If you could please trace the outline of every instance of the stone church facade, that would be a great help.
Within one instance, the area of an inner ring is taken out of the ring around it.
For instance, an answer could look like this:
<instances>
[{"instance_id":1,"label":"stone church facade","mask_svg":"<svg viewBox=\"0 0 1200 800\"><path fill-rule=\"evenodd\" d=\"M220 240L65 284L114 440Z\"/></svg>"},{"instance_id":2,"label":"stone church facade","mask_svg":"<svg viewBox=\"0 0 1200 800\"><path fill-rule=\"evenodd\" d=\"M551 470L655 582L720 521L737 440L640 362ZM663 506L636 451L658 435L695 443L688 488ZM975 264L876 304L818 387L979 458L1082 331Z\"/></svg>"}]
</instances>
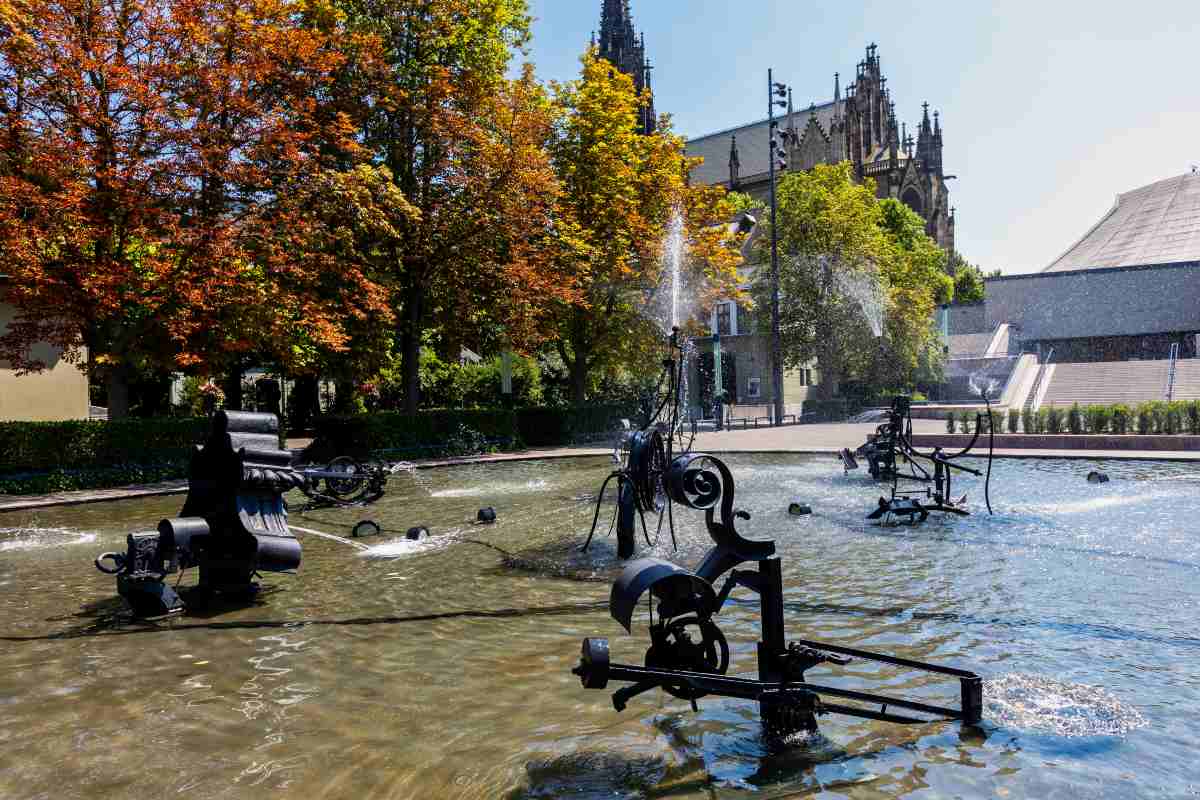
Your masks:
<instances>
[{"instance_id":1,"label":"stone church facade","mask_svg":"<svg viewBox=\"0 0 1200 800\"><path fill-rule=\"evenodd\" d=\"M839 74L835 72L833 100L797 112L789 95L787 111L776 118L787 149L786 170L807 170L816 165L850 161L857 180L874 179L878 197L899 199L925 219L927 232L946 252L954 252L954 212L946 182L956 176L943 173L943 133L937 110L931 116L927 102L914 137L898 119L875 44L867 46L864 60L857 65L855 78L842 93ZM687 154L704 158L704 163L692 170L691 180L711 185L718 183L765 201L769 190L769 125L766 119L693 139L687 143Z\"/></svg>"}]
</instances>

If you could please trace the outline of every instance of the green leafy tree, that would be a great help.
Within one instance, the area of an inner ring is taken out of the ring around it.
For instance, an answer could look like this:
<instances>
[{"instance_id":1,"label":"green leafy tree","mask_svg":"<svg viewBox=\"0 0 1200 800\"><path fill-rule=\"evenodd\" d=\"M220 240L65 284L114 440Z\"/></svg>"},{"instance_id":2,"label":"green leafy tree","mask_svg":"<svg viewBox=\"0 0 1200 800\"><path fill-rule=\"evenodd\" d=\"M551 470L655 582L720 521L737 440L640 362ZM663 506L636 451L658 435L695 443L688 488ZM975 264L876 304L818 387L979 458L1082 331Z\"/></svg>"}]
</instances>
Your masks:
<instances>
[{"instance_id":1,"label":"green leafy tree","mask_svg":"<svg viewBox=\"0 0 1200 800\"><path fill-rule=\"evenodd\" d=\"M549 102L528 66L515 78L507 77L512 54L527 42L530 22L526 0L338 0L350 32L379 46L368 58L352 59L340 82L354 101L347 114L358 124L358 139L416 212L401 219L395 235L360 244L385 272L398 322L405 411L415 412L420 398L420 351L425 332L438 327L450 339L481 331L497 338L503 333L517 346L533 344L548 331L539 328L543 305L567 295L567 282L541 269L549 263L539 242L551 227L550 212L557 189L545 148L552 121Z\"/></svg>"},{"instance_id":2,"label":"green leafy tree","mask_svg":"<svg viewBox=\"0 0 1200 800\"><path fill-rule=\"evenodd\" d=\"M954 289L953 298L956 303L971 303L980 302L985 299L985 290L984 275L978 267L963 260L955 253L951 260L950 270L953 277Z\"/></svg>"},{"instance_id":3,"label":"green leafy tree","mask_svg":"<svg viewBox=\"0 0 1200 800\"><path fill-rule=\"evenodd\" d=\"M674 212L682 216L689 284L700 289L700 305L717 292L737 298L738 237L725 224L733 212L722 188L689 185L685 177L696 162L685 157L683 139L672 133L665 117L653 135L642 135L636 130L639 110L647 99L636 94L632 80L591 51L585 55L580 79L554 87L556 123L550 147L551 161L560 186L554 211L551 247L557 273L569 275L574 297L554 305L555 346L569 376L571 402L581 403L598 378L641 368L658 369L654 349L660 345L662 333L644 312L655 302L663 268L661 245Z\"/></svg>"},{"instance_id":4,"label":"green leafy tree","mask_svg":"<svg viewBox=\"0 0 1200 800\"><path fill-rule=\"evenodd\" d=\"M851 380L869 389L912 385L920 370L933 380L941 370L932 316L935 305L950 298L949 278L944 273L945 255L925 233L923 220L904 205L891 200L878 201L871 181L855 183L848 163L819 166L808 172L789 173L779 184L777 213L780 254L781 326L785 365L796 369L815 358L823 378L817 389L823 400L832 396L840 382ZM877 285L884 314L882 337L876 337L865 316L861 298L849 290L851 285ZM767 269L758 269L752 291L761 307L769 306L771 287ZM755 261L768 264L769 236L760 237Z\"/></svg>"}]
</instances>

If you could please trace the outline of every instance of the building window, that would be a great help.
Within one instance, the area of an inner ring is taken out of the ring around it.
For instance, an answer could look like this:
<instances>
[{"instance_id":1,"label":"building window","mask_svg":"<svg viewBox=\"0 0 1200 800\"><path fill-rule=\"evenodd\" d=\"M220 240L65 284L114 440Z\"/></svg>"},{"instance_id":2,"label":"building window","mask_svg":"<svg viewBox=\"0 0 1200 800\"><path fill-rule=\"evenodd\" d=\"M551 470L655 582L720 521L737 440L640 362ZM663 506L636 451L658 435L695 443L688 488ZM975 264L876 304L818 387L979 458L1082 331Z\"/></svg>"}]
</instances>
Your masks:
<instances>
[{"instance_id":1,"label":"building window","mask_svg":"<svg viewBox=\"0 0 1200 800\"><path fill-rule=\"evenodd\" d=\"M732 303L728 302L720 302L716 308L716 333L723 336L733 335L731 309Z\"/></svg>"},{"instance_id":2,"label":"building window","mask_svg":"<svg viewBox=\"0 0 1200 800\"><path fill-rule=\"evenodd\" d=\"M813 371L809 368L803 368L799 370L800 386L810 386L815 385L813 381Z\"/></svg>"},{"instance_id":3,"label":"building window","mask_svg":"<svg viewBox=\"0 0 1200 800\"><path fill-rule=\"evenodd\" d=\"M757 399L761 397L761 379L757 377L749 378L747 396L751 399Z\"/></svg>"}]
</instances>

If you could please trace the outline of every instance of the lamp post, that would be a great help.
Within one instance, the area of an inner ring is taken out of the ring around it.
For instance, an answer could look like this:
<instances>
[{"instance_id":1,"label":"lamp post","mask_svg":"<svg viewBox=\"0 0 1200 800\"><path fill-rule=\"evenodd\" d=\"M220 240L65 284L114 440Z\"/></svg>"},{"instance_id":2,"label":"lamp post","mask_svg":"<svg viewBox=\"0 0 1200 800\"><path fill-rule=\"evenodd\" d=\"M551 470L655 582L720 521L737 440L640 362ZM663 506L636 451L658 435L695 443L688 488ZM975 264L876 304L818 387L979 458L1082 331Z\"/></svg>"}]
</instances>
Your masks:
<instances>
[{"instance_id":1,"label":"lamp post","mask_svg":"<svg viewBox=\"0 0 1200 800\"><path fill-rule=\"evenodd\" d=\"M772 387L774 399L773 425L781 426L783 416L783 374L781 344L779 302L780 298L776 204L776 164L782 171L786 166L787 151L779 145L782 135L777 136L777 124L774 112L775 106L786 107L787 86L773 81L773 69L768 69L768 103L770 146L769 167L769 182L771 225L771 279L772 283L771 324L772 345L771 349L772 371Z\"/></svg>"}]
</instances>

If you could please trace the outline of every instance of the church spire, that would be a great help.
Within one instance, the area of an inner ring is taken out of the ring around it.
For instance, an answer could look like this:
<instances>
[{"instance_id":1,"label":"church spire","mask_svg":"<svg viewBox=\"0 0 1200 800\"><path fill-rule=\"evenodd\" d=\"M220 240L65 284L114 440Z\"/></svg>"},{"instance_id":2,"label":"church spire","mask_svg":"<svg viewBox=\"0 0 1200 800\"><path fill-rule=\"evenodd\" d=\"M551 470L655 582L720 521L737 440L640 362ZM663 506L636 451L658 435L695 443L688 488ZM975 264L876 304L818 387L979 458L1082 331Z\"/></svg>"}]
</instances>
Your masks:
<instances>
[{"instance_id":1,"label":"church spire","mask_svg":"<svg viewBox=\"0 0 1200 800\"><path fill-rule=\"evenodd\" d=\"M730 189L735 190L739 187L739 180L740 160L737 145L736 133L731 136L731 146L729 159Z\"/></svg>"},{"instance_id":2,"label":"church spire","mask_svg":"<svg viewBox=\"0 0 1200 800\"><path fill-rule=\"evenodd\" d=\"M652 68L646 56L644 32L640 37L635 33L630 6L630 0L603 0L598 51L599 56L607 60L621 72L631 77L636 91L640 94L650 89L650 72ZM655 130L657 120L652 99L640 112L639 129L642 133L649 134Z\"/></svg>"}]
</instances>

